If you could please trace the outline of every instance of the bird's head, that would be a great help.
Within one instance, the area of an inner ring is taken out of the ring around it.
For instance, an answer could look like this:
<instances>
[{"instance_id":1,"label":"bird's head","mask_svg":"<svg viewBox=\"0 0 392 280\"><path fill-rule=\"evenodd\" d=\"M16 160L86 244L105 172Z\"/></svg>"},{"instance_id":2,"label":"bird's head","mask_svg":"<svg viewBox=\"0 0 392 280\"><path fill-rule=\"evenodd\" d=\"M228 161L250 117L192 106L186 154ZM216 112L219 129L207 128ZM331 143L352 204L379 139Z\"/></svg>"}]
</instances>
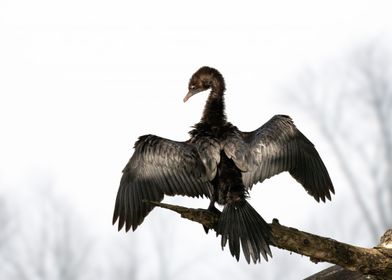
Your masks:
<instances>
[{"instance_id":1,"label":"bird's head","mask_svg":"<svg viewBox=\"0 0 392 280\"><path fill-rule=\"evenodd\" d=\"M186 102L189 98L198 93L210 89L215 90L222 89L222 94L225 87L223 78L221 74L215 69L207 66L203 66L193 74L189 82L188 87L188 94L184 97L183 101Z\"/></svg>"}]
</instances>

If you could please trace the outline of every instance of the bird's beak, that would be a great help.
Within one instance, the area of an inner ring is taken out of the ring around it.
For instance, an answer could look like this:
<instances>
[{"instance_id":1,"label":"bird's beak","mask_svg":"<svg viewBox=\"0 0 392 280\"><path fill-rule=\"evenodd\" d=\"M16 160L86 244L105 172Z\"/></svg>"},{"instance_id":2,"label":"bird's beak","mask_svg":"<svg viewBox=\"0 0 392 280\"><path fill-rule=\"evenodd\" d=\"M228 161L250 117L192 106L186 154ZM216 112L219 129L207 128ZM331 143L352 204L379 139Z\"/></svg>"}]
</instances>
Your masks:
<instances>
[{"instance_id":1,"label":"bird's beak","mask_svg":"<svg viewBox=\"0 0 392 280\"><path fill-rule=\"evenodd\" d=\"M195 94L195 91L189 91L185 97L184 96L183 102L185 103L189 98Z\"/></svg>"},{"instance_id":2,"label":"bird's beak","mask_svg":"<svg viewBox=\"0 0 392 280\"><path fill-rule=\"evenodd\" d=\"M198 89L194 90L190 90L185 97L184 96L183 102L186 102L189 98L198 93L204 91L204 89Z\"/></svg>"}]
</instances>

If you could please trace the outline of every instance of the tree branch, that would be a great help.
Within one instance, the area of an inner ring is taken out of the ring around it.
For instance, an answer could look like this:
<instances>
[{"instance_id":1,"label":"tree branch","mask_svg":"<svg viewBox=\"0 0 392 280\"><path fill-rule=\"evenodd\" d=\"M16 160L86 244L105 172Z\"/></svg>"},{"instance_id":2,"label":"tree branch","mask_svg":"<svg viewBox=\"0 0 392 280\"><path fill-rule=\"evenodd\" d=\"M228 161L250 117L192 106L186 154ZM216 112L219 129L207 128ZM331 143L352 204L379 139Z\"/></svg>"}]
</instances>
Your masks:
<instances>
[{"instance_id":1,"label":"tree branch","mask_svg":"<svg viewBox=\"0 0 392 280\"><path fill-rule=\"evenodd\" d=\"M305 280L376 280L378 279L374 276L366 275L366 276L354 271L350 271L341 267L337 265L334 265L311 276L304 279Z\"/></svg>"},{"instance_id":2,"label":"tree branch","mask_svg":"<svg viewBox=\"0 0 392 280\"><path fill-rule=\"evenodd\" d=\"M288 227L279 224L278 220L274 219L270 225L271 227L273 239L273 246L303 255L310 257L310 260L317 263L323 261L336 264L348 270L357 272L366 275L372 275L379 279L392 279L392 249L387 249L379 247L371 248L363 248L336 241L332 239L319 236ZM168 209L179 213L182 217L199 223L213 230L219 218L219 214L203 209L188 208L180 206L156 202L146 201L146 202L162 208Z\"/></svg>"}]
</instances>

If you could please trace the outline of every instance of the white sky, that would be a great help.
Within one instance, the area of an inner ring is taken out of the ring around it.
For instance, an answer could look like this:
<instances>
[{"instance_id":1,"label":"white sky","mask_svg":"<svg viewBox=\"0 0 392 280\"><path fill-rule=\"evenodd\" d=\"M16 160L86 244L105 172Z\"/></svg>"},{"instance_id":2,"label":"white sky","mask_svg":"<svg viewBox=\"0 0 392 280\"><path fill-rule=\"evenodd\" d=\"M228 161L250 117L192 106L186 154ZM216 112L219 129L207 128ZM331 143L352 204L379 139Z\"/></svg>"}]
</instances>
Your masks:
<instances>
[{"instance_id":1,"label":"white sky","mask_svg":"<svg viewBox=\"0 0 392 280\"><path fill-rule=\"evenodd\" d=\"M240 1L158 1L29 1L1 0L0 8L0 188L8 190L23 187L30 188L48 181L83 209L102 228L108 228L121 171L132 152L131 147L139 135L151 133L177 140L185 140L190 126L200 119L206 94L193 97L189 103L183 104L182 99L187 91L187 83L192 73L204 64L215 67L223 73L227 83L227 117L242 130L254 130L278 112L293 115L297 124L321 150L327 164L332 162L319 134L309 120L295 108L278 102L276 96L280 88L294 80L299 71L308 65L319 65L361 43L390 36L392 26L390 1ZM298 197L305 199L300 204L287 200L285 206L297 208L300 214L293 221L304 221L309 208L301 210L301 206L315 208L319 206L298 187ZM283 215L288 210L262 206L266 219ZM286 214L286 222L301 227L290 220L290 215ZM258 198L267 204L272 198ZM297 195L297 189L287 196ZM256 195L261 197L261 191L257 190Z\"/></svg>"}]
</instances>

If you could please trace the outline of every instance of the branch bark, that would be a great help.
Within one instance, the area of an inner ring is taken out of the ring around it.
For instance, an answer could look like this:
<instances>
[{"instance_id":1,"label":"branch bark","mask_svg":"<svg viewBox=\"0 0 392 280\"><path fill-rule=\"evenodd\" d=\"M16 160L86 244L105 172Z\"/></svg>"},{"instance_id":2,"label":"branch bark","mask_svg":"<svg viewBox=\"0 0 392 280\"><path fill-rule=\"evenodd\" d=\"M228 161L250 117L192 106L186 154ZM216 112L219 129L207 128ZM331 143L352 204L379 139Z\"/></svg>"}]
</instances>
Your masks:
<instances>
[{"instance_id":1,"label":"branch bark","mask_svg":"<svg viewBox=\"0 0 392 280\"><path fill-rule=\"evenodd\" d=\"M392 249L388 249L380 247L368 248L363 248L340 242L332 239L319 236L293 228L280 225L277 219L274 219L272 223L270 224L273 238L273 246L310 257L310 260L317 263L322 261L332 263L340 266L350 271L358 272L363 275L371 275L375 277L374 279L392 279ZM156 202L146 201L146 202L162 208L168 209L179 213L181 217L201 224L213 230L219 218L219 214L203 209L188 208L180 206Z\"/></svg>"}]
</instances>

